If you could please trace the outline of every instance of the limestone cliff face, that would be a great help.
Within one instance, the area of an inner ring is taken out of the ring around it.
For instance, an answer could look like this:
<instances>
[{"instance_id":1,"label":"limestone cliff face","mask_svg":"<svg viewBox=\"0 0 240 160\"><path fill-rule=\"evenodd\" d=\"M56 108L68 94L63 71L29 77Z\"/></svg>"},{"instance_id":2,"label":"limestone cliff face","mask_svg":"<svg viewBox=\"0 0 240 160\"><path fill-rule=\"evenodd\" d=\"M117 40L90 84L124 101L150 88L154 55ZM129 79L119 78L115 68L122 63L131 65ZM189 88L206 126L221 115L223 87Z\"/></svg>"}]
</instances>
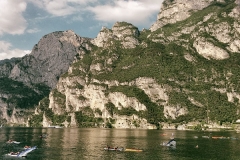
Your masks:
<instances>
[{"instance_id":1,"label":"limestone cliff face","mask_svg":"<svg viewBox=\"0 0 240 160\"><path fill-rule=\"evenodd\" d=\"M102 28L100 32L94 40L91 42L99 47L107 47L111 46L113 40L117 40L121 42L121 45L125 48L133 48L140 44L137 38L139 36L139 32L138 28L137 28L131 24L124 22L116 22L112 28L113 29L109 29L105 27Z\"/></svg>"},{"instance_id":2,"label":"limestone cliff face","mask_svg":"<svg viewBox=\"0 0 240 160\"><path fill-rule=\"evenodd\" d=\"M29 114L29 113L30 112L24 109L16 108L15 107L10 109L9 108L6 104L5 102L1 101L0 102L1 107L0 110L0 118L1 116L0 123L3 124L7 124L13 126L18 126L20 125L25 126L29 126L28 119L29 118L24 115Z\"/></svg>"},{"instance_id":3,"label":"limestone cliff face","mask_svg":"<svg viewBox=\"0 0 240 160\"><path fill-rule=\"evenodd\" d=\"M57 82L60 75L66 72L76 56L76 55L80 55L81 48L88 48L87 43L89 39L80 37L70 30L66 31L60 32L55 32L47 35L42 38L39 43L35 45L30 55L25 56L21 61L21 62L14 66L9 77L14 80L21 81L27 83L44 83L51 88L55 88Z\"/></svg>"},{"instance_id":4,"label":"limestone cliff face","mask_svg":"<svg viewBox=\"0 0 240 160\"><path fill-rule=\"evenodd\" d=\"M138 111L145 111L147 110L146 106L133 97L129 97L124 94L120 92L113 92L106 95L105 93L108 87L113 87L112 84L125 85L118 82L100 82L103 84L110 84L108 85L102 86L98 84L91 84L87 85L85 80L75 77L68 77L64 78L61 78L57 86L57 90L62 94L66 96L66 102L63 106L59 106L59 99L53 97L53 93L51 93L49 98L50 102L49 108L51 108L55 114L62 114L65 112L63 111L73 113L77 111L80 111L89 106L95 112L97 108L101 111L101 115L95 113L96 118L99 116L104 119L109 118L117 119L113 126L117 128L143 128L148 129L155 128L155 126L148 123L147 120L136 115L129 116L113 114L113 115L107 110L106 105L107 103L111 102L116 108L120 110L131 107ZM166 93L164 88L156 83L153 79L144 77L137 80L129 83L132 85L136 85L143 89L152 99L153 101L157 101L157 99L162 98L167 101L168 97ZM83 86L81 89L76 87L74 84L79 84ZM168 113L168 116L173 116L172 113ZM49 125L48 123L44 123L43 126ZM138 123L138 127L135 126L134 123ZM70 122L69 126L73 126Z\"/></svg>"},{"instance_id":5,"label":"limestone cliff face","mask_svg":"<svg viewBox=\"0 0 240 160\"><path fill-rule=\"evenodd\" d=\"M213 45L212 43L207 41L203 39L196 39L196 40L193 45L196 48L197 52L205 58L207 59L211 59L212 58L217 60L221 60L229 58L229 55L227 51L218 47Z\"/></svg>"},{"instance_id":6,"label":"limestone cliff face","mask_svg":"<svg viewBox=\"0 0 240 160\"><path fill-rule=\"evenodd\" d=\"M172 24L177 22L182 21L186 19L192 15L192 13L203 9L204 8L210 5L215 0L197 0L193 1L189 0L165 0L162 5L161 9L157 17L157 19L156 23L153 24L150 29L151 31L155 31L156 30L167 24ZM218 0L217 1L221 2L224 0Z\"/></svg>"},{"instance_id":7,"label":"limestone cliff face","mask_svg":"<svg viewBox=\"0 0 240 160\"><path fill-rule=\"evenodd\" d=\"M139 128L152 129L157 127L155 125L149 124L145 118L142 118L137 115L131 115L131 116L112 114L106 109L106 104L110 102L119 110L126 108L132 107L137 111L145 111L147 110L146 106L137 99L133 97L127 97L124 93L120 92L113 92L106 95L107 88L115 87L115 85L122 86L126 85L126 83L121 83L116 81L112 82L107 81L103 82L102 80L101 84L106 84L103 86L96 84L87 84L85 80L78 77L68 77L64 78L62 77L59 81L57 87L57 91L66 96L66 101L63 105L59 106L59 99L53 96L52 92L49 97L50 101L49 108L51 108L55 114L61 115L65 112L72 113L83 110L84 108L89 107L95 112L98 108L101 112L101 115L95 113L95 117L100 117L104 119L112 118L117 121L112 125L117 128ZM164 105L164 113L165 117L171 118L175 118L179 116L187 113L187 109L185 107L179 106L177 108L174 106L168 106L168 97L167 93L168 87L157 84L154 79L145 77L141 77L127 84L131 86L136 86L143 90L151 99L154 102L160 105ZM50 124L45 122L42 125L46 127ZM90 83L94 82L96 83L98 81L93 79ZM81 85L81 88L76 87L76 84ZM74 126L70 122L67 126ZM162 99L162 102L157 100ZM73 123L75 124L75 119Z\"/></svg>"},{"instance_id":8,"label":"limestone cliff face","mask_svg":"<svg viewBox=\"0 0 240 160\"><path fill-rule=\"evenodd\" d=\"M227 11L223 9L221 12L212 10L210 10L214 3L218 3L222 5L227 5L225 1L220 0L218 1L206 0L202 0L197 3L195 1L182 0L178 0L174 1L164 1L156 23L151 27L151 31L155 31L160 28L156 35L154 32L148 36L155 42L168 43L175 41L179 41L176 43L188 46L193 40L193 47L197 52L200 55L207 59L223 60L229 58L229 52L239 52L239 45L238 41L239 31L239 17L236 15L239 15L239 1L234 1L235 5L232 9ZM166 33L163 29L165 24L171 24L177 26L177 22L182 21L185 20L184 27L179 23L178 29L174 29L170 34ZM201 10L206 13L200 19L195 12L201 12ZM187 38L181 38L185 36Z\"/></svg>"}]
</instances>

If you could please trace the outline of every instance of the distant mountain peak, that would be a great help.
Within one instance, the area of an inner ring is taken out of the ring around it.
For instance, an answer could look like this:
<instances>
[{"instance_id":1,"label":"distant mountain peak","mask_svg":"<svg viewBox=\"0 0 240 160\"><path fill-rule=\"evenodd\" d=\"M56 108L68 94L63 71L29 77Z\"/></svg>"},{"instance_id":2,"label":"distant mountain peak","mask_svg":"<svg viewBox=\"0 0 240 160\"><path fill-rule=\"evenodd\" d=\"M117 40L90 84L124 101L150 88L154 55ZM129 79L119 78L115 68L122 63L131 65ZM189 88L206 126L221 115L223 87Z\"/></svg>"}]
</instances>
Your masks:
<instances>
[{"instance_id":1,"label":"distant mountain peak","mask_svg":"<svg viewBox=\"0 0 240 160\"><path fill-rule=\"evenodd\" d=\"M103 27L95 39L92 40L92 43L97 46L100 47L106 47L111 46L114 42L112 41L119 41L122 45L123 48L135 48L139 43L137 37L139 36L139 32L138 28L131 24L126 22L117 22L113 25L112 29L109 29L105 27Z\"/></svg>"},{"instance_id":2,"label":"distant mountain peak","mask_svg":"<svg viewBox=\"0 0 240 160\"><path fill-rule=\"evenodd\" d=\"M209 5L214 2L219 2L223 3L226 1L222 0L164 0L162 4L162 6L159 13L157 17L157 20L150 28L151 31L154 31L158 29L167 24L171 24L187 19L193 12L201 10Z\"/></svg>"}]
</instances>

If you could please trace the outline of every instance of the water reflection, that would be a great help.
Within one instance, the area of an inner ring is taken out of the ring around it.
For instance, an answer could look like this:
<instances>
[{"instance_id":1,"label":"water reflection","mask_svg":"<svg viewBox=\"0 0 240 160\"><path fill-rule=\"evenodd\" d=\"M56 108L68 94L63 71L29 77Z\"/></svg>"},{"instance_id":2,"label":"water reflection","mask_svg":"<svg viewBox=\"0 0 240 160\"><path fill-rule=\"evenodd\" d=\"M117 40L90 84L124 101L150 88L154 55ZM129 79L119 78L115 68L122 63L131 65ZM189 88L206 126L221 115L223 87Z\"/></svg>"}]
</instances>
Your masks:
<instances>
[{"instance_id":1,"label":"water reflection","mask_svg":"<svg viewBox=\"0 0 240 160\"><path fill-rule=\"evenodd\" d=\"M7 140L11 138L22 143L15 146L15 149L20 149L26 145L30 145L32 146L37 145L38 149L33 151L28 155L27 159L50 160L56 159L61 160L75 160L82 159L80 160L88 159L95 160L104 159L108 160L115 159L149 159L153 160L158 159L184 160L193 159L238 159L240 156L239 149L240 151L239 141L240 135L234 132L212 132L214 133L206 132L185 131L167 130L142 130L120 129L99 129L61 128L60 129L54 128L2 128L0 131L0 142L1 146L5 145ZM143 152L128 152L104 151L103 148L107 145L115 147L134 148L143 149ZM173 135L177 142L176 148L168 147L159 145L163 142L167 142ZM223 139L201 138L206 135L215 136L231 137L229 138ZM40 134L46 134L48 138L40 138ZM2 149L0 154L3 155L9 152ZM195 148L197 144L199 147Z\"/></svg>"}]
</instances>

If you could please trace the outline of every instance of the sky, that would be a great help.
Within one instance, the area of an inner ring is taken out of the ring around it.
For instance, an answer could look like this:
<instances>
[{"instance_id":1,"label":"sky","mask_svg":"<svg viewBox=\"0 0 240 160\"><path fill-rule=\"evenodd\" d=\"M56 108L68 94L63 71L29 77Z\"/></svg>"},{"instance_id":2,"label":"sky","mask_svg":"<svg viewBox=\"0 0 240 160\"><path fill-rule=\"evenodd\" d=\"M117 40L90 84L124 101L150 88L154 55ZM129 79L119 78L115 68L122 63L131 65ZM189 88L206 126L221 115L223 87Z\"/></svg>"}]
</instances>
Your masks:
<instances>
[{"instance_id":1,"label":"sky","mask_svg":"<svg viewBox=\"0 0 240 160\"><path fill-rule=\"evenodd\" d=\"M30 53L34 45L38 43L41 38L45 35L55 31L61 31L72 30L79 36L84 37L95 38L103 26L111 29L114 23L124 21L130 23L139 28L140 32L144 28L149 29L153 23L157 20L157 14L159 13L161 6L163 0L0 0L0 60L7 59L14 57L21 57Z\"/></svg>"}]
</instances>

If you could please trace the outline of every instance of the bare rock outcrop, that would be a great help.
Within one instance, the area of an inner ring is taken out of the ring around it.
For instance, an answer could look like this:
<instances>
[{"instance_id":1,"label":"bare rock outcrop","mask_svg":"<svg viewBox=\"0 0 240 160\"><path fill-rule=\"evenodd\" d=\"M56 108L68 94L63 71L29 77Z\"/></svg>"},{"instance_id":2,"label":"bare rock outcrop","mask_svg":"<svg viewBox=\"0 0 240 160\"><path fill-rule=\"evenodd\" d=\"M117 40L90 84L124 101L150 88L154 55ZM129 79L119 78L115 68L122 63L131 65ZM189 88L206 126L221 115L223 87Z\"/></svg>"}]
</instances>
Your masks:
<instances>
[{"instance_id":1,"label":"bare rock outcrop","mask_svg":"<svg viewBox=\"0 0 240 160\"><path fill-rule=\"evenodd\" d=\"M210 5L215 0L197 0L193 1L189 0L165 0L162 5L161 9L157 17L157 21L152 25L150 29L151 31L155 31L165 25L175 23L186 19L191 16L192 12L194 12L202 9ZM217 0L221 2L223 0Z\"/></svg>"},{"instance_id":2,"label":"bare rock outcrop","mask_svg":"<svg viewBox=\"0 0 240 160\"><path fill-rule=\"evenodd\" d=\"M113 41L120 41L124 49L125 48L135 48L138 44L139 46L138 35L139 37L139 32L138 28L129 23L123 22L116 22L112 28L113 29L109 29L105 27L103 27L95 39L91 40L93 44L98 46L99 47L107 47L114 43Z\"/></svg>"},{"instance_id":3,"label":"bare rock outcrop","mask_svg":"<svg viewBox=\"0 0 240 160\"><path fill-rule=\"evenodd\" d=\"M193 45L196 49L198 53L207 59L212 59L221 60L229 58L229 56L228 52L223 49L220 48L214 45L210 42L207 41L202 38L200 38L196 40Z\"/></svg>"},{"instance_id":4,"label":"bare rock outcrop","mask_svg":"<svg viewBox=\"0 0 240 160\"><path fill-rule=\"evenodd\" d=\"M54 32L44 36L39 42L39 43L35 45L30 55L26 55L26 56L22 58L21 62L15 65L11 71L10 78L19 81L30 84L33 83L43 83L52 88L55 88L57 82L60 75L66 72L76 56L81 54L81 48L91 49L88 45L89 38L84 38L80 37L70 30L66 31L60 32Z\"/></svg>"}]
</instances>

